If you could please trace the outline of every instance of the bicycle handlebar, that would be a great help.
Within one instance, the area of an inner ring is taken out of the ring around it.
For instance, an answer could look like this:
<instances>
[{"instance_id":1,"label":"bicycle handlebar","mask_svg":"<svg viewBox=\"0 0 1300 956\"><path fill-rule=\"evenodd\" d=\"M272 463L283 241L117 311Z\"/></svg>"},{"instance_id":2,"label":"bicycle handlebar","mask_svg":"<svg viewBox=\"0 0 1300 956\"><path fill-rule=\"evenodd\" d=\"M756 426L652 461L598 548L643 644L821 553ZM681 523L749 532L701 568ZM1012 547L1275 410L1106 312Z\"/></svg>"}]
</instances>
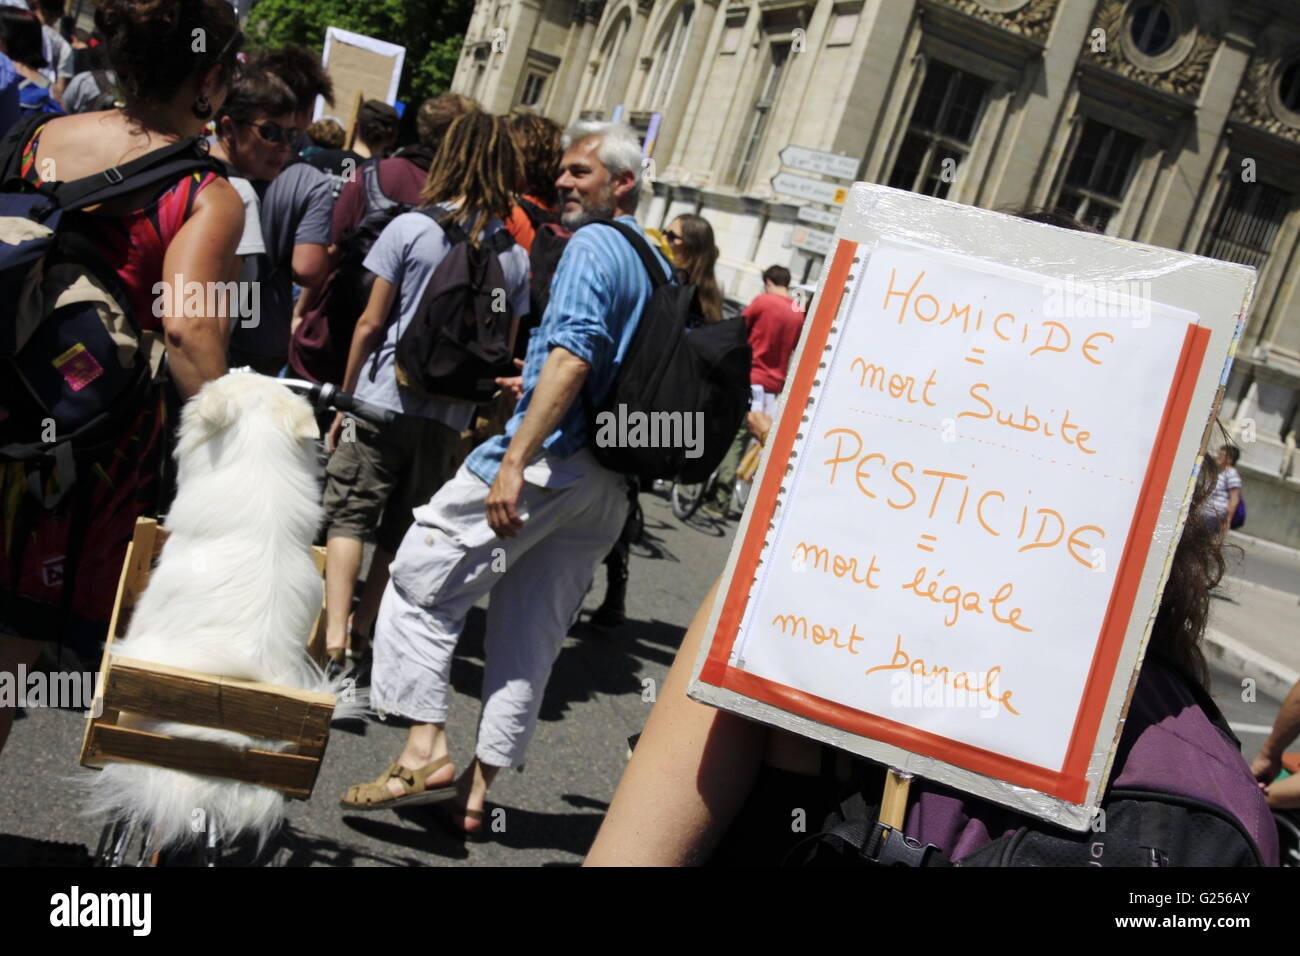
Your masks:
<instances>
[{"instance_id":1,"label":"bicycle handlebar","mask_svg":"<svg viewBox=\"0 0 1300 956\"><path fill-rule=\"evenodd\" d=\"M314 383L303 380L283 378L272 378L272 380L292 390L302 393L317 411L331 410L346 413L378 425L390 424L396 418L396 413L361 400L329 383ZM259 374L247 367L229 370L243 374Z\"/></svg>"}]
</instances>

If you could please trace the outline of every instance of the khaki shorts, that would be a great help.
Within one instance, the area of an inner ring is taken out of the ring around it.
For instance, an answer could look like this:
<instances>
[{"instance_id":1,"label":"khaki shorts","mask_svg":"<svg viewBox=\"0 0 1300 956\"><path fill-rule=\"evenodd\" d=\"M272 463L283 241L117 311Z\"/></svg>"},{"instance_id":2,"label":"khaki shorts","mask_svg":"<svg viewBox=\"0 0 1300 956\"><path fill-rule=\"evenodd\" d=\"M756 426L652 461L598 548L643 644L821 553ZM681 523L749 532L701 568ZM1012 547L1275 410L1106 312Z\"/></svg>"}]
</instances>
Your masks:
<instances>
[{"instance_id":1,"label":"khaki shorts","mask_svg":"<svg viewBox=\"0 0 1300 956\"><path fill-rule=\"evenodd\" d=\"M411 523L413 509L426 504L454 472L453 459L460 433L436 420L399 414L392 423L381 427L356 419L346 419L338 445L327 464L324 503L328 538L342 537L365 541L373 538L378 546L394 554ZM355 441L345 441L350 421L355 429Z\"/></svg>"}]
</instances>

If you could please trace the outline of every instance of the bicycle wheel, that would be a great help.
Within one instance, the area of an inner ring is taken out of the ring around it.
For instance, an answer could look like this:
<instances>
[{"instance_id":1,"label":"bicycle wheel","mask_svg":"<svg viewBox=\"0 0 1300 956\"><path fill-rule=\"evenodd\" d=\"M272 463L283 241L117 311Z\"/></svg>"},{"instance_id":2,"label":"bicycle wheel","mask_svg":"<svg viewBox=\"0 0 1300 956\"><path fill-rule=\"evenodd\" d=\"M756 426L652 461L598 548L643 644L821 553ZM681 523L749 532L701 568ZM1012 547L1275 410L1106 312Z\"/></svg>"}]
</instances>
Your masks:
<instances>
[{"instance_id":1,"label":"bicycle wheel","mask_svg":"<svg viewBox=\"0 0 1300 956\"><path fill-rule=\"evenodd\" d=\"M685 484L674 482L671 492L672 511L679 520L686 521L696 512L703 500L704 483L690 484Z\"/></svg>"}]
</instances>

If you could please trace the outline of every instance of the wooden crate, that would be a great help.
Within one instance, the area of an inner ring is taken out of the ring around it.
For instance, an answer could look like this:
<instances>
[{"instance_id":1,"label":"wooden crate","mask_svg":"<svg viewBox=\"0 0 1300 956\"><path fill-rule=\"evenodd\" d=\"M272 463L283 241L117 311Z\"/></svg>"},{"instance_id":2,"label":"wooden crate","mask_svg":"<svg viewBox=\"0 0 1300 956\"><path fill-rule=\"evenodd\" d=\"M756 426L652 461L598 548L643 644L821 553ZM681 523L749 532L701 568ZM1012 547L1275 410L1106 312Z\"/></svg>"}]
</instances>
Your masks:
<instances>
[{"instance_id":1,"label":"wooden crate","mask_svg":"<svg viewBox=\"0 0 1300 956\"><path fill-rule=\"evenodd\" d=\"M310 798L326 747L335 700L332 695L210 675L111 655L113 641L125 635L134 608L148 582L153 565L168 535L154 519L139 518L123 566L100 673L96 699L83 738L81 765L98 769L112 761L136 763L242 781L274 788L297 800ZM145 731L119 725L122 713L220 729L291 743L288 751L244 750L229 745ZM324 606L311 630L308 648L318 662L324 657ZM325 549L313 548L313 559L323 575Z\"/></svg>"}]
</instances>

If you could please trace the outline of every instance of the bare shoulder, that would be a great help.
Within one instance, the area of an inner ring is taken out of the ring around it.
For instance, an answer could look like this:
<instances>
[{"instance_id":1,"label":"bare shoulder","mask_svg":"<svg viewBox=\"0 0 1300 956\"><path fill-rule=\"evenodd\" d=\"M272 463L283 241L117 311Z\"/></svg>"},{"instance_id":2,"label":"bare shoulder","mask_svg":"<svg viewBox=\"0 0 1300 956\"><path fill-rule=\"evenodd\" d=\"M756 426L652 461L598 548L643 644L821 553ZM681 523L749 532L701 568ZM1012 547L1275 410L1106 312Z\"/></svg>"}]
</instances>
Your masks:
<instances>
[{"instance_id":1,"label":"bare shoulder","mask_svg":"<svg viewBox=\"0 0 1300 956\"><path fill-rule=\"evenodd\" d=\"M233 185L223 177L219 177L199 192L194 201L194 214L201 217L235 224L242 230L245 214L245 209L243 199Z\"/></svg>"}]
</instances>

